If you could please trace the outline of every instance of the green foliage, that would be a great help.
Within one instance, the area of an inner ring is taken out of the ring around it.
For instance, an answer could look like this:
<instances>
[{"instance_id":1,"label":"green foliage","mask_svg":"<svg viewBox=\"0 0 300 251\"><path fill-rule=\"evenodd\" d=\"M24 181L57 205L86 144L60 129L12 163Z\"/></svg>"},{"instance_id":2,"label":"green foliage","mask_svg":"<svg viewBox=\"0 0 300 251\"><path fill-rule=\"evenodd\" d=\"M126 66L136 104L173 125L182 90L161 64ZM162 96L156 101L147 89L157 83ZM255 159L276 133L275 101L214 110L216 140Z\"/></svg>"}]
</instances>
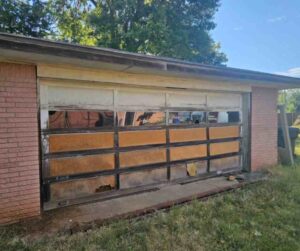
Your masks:
<instances>
[{"instance_id":1,"label":"green foliage","mask_svg":"<svg viewBox=\"0 0 300 251\"><path fill-rule=\"evenodd\" d=\"M61 40L69 42L78 43L84 45L96 45L96 39L93 28L89 24L87 20L92 7L90 3L86 0L50 0L49 5L53 16L55 20L57 31L55 37L55 39Z\"/></svg>"},{"instance_id":2,"label":"green foliage","mask_svg":"<svg viewBox=\"0 0 300 251\"><path fill-rule=\"evenodd\" d=\"M46 3L40 0L23 0L25 1L17 0L0 0L0 32L6 32L11 33L22 34L27 36L38 37L44 37L50 34L52 21L52 17Z\"/></svg>"},{"instance_id":3,"label":"green foliage","mask_svg":"<svg viewBox=\"0 0 300 251\"><path fill-rule=\"evenodd\" d=\"M185 1L177 0L170 1L166 0L68 0L51 0L51 6L56 19L60 39L78 43L119 49L134 52L171 57L204 63L217 65L226 62L226 56L219 51L220 45L214 42L209 32L216 27L213 18L219 6L219 0L189 0Z\"/></svg>"},{"instance_id":4,"label":"green foliage","mask_svg":"<svg viewBox=\"0 0 300 251\"><path fill-rule=\"evenodd\" d=\"M286 111L289 112L300 112L300 90L296 89L292 90L286 90L282 91L279 93L278 102L281 104L285 104L286 106Z\"/></svg>"},{"instance_id":5,"label":"green foliage","mask_svg":"<svg viewBox=\"0 0 300 251\"><path fill-rule=\"evenodd\" d=\"M209 32L217 26L213 20L215 13L218 9L220 0L171 0L53 0L1 0L0 5L0 31L36 37L45 37L87 45L93 45L147 54L171 57L186 60L209 64L219 65L225 63L227 59L224 53L220 52L220 45L213 40Z\"/></svg>"},{"instance_id":6,"label":"green foliage","mask_svg":"<svg viewBox=\"0 0 300 251\"><path fill-rule=\"evenodd\" d=\"M240 190L209 199L203 202L194 200L192 203L175 207L166 212L158 212L151 216L130 220L119 220L111 224L70 235L60 235L31 240L25 237L24 230L19 230L14 227L0 228L0 250L137 250L211 250L215 251L228 250L268 250L281 251L300 250L300 163L296 168L290 167L274 167L270 170L274 173L268 181L250 185Z\"/></svg>"}]
</instances>

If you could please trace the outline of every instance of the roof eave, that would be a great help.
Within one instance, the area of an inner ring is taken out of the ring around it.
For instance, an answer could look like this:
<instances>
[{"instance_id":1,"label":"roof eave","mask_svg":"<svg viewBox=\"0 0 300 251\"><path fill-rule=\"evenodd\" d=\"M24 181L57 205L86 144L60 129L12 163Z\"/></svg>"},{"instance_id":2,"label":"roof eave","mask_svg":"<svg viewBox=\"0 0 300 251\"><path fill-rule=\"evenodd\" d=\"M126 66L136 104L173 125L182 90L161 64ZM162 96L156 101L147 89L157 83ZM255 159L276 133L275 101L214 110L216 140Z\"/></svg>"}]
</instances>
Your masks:
<instances>
[{"instance_id":1,"label":"roof eave","mask_svg":"<svg viewBox=\"0 0 300 251\"><path fill-rule=\"evenodd\" d=\"M83 64L104 67L114 67L120 70L131 72L144 70L148 72L154 72L169 75L174 75L198 77L207 77L231 79L237 79L241 81L250 82L254 81L275 87L280 89L293 88L300 88L300 78L296 78L266 73L219 66L212 66L194 63L173 59L126 52L117 50L91 47L77 45L40 39L31 38L15 35L0 33L0 48L2 52L6 51L6 57L15 57L20 56L20 58L29 62L39 60L43 61L42 56L48 56L48 62L50 57L72 59L74 59L73 63L79 61ZM27 55L26 59L21 57L22 53ZM38 58L36 55L42 55Z\"/></svg>"}]
</instances>

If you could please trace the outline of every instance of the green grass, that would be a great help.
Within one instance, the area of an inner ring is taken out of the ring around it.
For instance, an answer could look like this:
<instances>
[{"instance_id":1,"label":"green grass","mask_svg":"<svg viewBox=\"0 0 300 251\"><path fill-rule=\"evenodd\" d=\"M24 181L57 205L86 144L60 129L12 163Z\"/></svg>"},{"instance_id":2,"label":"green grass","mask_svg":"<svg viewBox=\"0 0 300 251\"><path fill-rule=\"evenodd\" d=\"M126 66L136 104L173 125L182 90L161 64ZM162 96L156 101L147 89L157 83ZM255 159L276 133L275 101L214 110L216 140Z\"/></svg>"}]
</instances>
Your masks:
<instances>
[{"instance_id":1,"label":"green grass","mask_svg":"<svg viewBox=\"0 0 300 251\"><path fill-rule=\"evenodd\" d=\"M271 179L263 183L252 185L237 191L212 198L204 202L194 200L192 203L176 207L167 212L158 212L150 216L131 220L122 220L100 227L96 227L86 232L81 232L71 235L61 235L33 240L26 230L17 225L0 228L0 250L211 250L215 251L222 250L300 250L300 159L295 167L273 167ZM296 143L296 154L300 156L300 137Z\"/></svg>"},{"instance_id":2,"label":"green grass","mask_svg":"<svg viewBox=\"0 0 300 251\"><path fill-rule=\"evenodd\" d=\"M222 250L286 250L291 251L300 250L300 164L297 168L289 167L273 167L272 172L272 178L265 182L254 185L204 201L193 201L192 203L176 207L166 212L161 211L147 217L130 220L122 220L100 227L96 227L86 232L81 232L71 235L61 235L35 240L31 240L25 235L25 231L17 226L0 228L0 250L6 251L11 250L211 250L215 251Z\"/></svg>"}]
</instances>

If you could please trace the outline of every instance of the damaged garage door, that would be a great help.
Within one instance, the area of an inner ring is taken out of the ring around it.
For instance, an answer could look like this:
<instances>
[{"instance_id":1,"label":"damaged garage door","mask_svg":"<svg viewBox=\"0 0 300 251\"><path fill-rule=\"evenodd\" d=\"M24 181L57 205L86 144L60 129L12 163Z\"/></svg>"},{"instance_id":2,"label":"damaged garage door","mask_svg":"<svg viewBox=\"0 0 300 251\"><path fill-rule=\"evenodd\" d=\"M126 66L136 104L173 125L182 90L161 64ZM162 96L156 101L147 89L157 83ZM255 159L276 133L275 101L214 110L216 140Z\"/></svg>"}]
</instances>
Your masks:
<instances>
[{"instance_id":1,"label":"damaged garage door","mask_svg":"<svg viewBox=\"0 0 300 251\"><path fill-rule=\"evenodd\" d=\"M200 176L232 170L241 170L247 154L243 151L245 144L247 121L243 104L247 104L248 94L224 93L204 93L165 91L158 92L146 90L114 88L110 89L104 89L74 88L43 85L41 91L42 161L42 176L44 208L49 209L98 198L116 193L173 181L187 180L191 177Z\"/></svg>"}]
</instances>

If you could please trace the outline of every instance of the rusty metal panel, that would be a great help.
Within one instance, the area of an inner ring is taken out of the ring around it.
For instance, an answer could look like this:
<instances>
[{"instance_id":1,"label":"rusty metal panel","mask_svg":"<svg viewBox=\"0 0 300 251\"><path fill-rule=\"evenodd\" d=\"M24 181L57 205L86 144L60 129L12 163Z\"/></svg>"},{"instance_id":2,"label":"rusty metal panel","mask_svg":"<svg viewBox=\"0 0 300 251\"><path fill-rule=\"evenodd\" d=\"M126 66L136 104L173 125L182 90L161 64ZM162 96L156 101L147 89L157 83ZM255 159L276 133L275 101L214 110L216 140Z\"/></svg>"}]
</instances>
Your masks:
<instances>
[{"instance_id":1,"label":"rusty metal panel","mask_svg":"<svg viewBox=\"0 0 300 251\"><path fill-rule=\"evenodd\" d=\"M142 165L156 163L161 163L166 161L166 150L164 149L152 149L150 150L134 151L128 152L124 152L120 153L120 167L126 167Z\"/></svg>"},{"instance_id":2,"label":"rusty metal panel","mask_svg":"<svg viewBox=\"0 0 300 251\"><path fill-rule=\"evenodd\" d=\"M207 155L207 148L206 144L201 144L203 145L184 146L180 147L171 147L170 150L170 160L172 161L185 159L189 159L202 157L206 157Z\"/></svg>"},{"instance_id":3,"label":"rusty metal panel","mask_svg":"<svg viewBox=\"0 0 300 251\"><path fill-rule=\"evenodd\" d=\"M104 154L102 155L95 155L85 156L71 157L56 159L50 159L50 176L60 176L81 173L93 172L103 170L114 169L114 154Z\"/></svg>"},{"instance_id":4,"label":"rusty metal panel","mask_svg":"<svg viewBox=\"0 0 300 251\"><path fill-rule=\"evenodd\" d=\"M144 131L129 131L119 132L119 146L121 147L136 146L142 145L161 144L165 144L166 142L166 131L164 130L148 130Z\"/></svg>"},{"instance_id":5,"label":"rusty metal panel","mask_svg":"<svg viewBox=\"0 0 300 251\"><path fill-rule=\"evenodd\" d=\"M239 152L240 146L240 142L238 141L229 141L231 142L214 143L210 144L210 155L212 156L217 155L230 153L234 153Z\"/></svg>"},{"instance_id":6,"label":"rusty metal panel","mask_svg":"<svg viewBox=\"0 0 300 251\"><path fill-rule=\"evenodd\" d=\"M86 179L75 180L62 182L58 183L54 183L50 185L51 193L51 201L70 199L96 194L101 192L113 189L115 186L115 176L104 176L102 177L97 177Z\"/></svg>"},{"instance_id":7,"label":"rusty metal panel","mask_svg":"<svg viewBox=\"0 0 300 251\"><path fill-rule=\"evenodd\" d=\"M112 132L103 132L99 133L77 133L71 134L49 135L49 148L51 153L56 152L72 151L96 149L111 148L113 147L114 133Z\"/></svg>"},{"instance_id":8,"label":"rusty metal panel","mask_svg":"<svg viewBox=\"0 0 300 251\"><path fill-rule=\"evenodd\" d=\"M197 141L206 140L207 138L206 133L206 129L204 128L191 128L187 129L170 129L170 143L179 142Z\"/></svg>"},{"instance_id":9,"label":"rusty metal panel","mask_svg":"<svg viewBox=\"0 0 300 251\"><path fill-rule=\"evenodd\" d=\"M227 126L225 127L210 127L209 129L209 133L210 139L215 139L230 138L239 137L240 135L240 127L238 126Z\"/></svg>"},{"instance_id":10,"label":"rusty metal panel","mask_svg":"<svg viewBox=\"0 0 300 251\"><path fill-rule=\"evenodd\" d=\"M121 174L120 177L120 188L122 189L148 185L162 182L167 181L167 169L165 168L161 168L163 169L158 169L141 171L129 173Z\"/></svg>"}]
</instances>

